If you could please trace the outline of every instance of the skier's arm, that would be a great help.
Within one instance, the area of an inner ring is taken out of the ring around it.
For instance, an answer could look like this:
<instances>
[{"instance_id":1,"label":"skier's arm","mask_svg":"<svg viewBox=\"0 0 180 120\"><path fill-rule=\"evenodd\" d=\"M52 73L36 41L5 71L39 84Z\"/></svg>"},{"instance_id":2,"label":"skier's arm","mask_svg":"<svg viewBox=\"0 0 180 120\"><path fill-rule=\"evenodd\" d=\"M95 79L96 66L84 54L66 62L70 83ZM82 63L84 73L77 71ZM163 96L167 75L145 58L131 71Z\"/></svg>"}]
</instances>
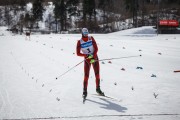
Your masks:
<instances>
[{"instance_id":1,"label":"skier's arm","mask_svg":"<svg viewBox=\"0 0 180 120\"><path fill-rule=\"evenodd\" d=\"M81 53L80 50L81 52L81 48L80 41L77 42L76 52L77 56L86 57L86 55Z\"/></svg>"},{"instance_id":2,"label":"skier's arm","mask_svg":"<svg viewBox=\"0 0 180 120\"><path fill-rule=\"evenodd\" d=\"M94 52L93 55L95 59L97 56L98 48L95 40L92 36L91 39L92 37L92 41L94 49Z\"/></svg>"}]
</instances>

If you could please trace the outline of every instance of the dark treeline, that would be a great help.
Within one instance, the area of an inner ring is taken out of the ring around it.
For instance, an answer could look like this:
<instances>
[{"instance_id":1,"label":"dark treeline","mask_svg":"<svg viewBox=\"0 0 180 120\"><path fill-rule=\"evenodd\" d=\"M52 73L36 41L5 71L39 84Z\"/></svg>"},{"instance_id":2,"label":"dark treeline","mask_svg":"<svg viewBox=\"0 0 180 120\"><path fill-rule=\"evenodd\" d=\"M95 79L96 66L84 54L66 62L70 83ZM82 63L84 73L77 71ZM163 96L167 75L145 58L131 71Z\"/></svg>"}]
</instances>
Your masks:
<instances>
[{"instance_id":1,"label":"dark treeline","mask_svg":"<svg viewBox=\"0 0 180 120\"><path fill-rule=\"evenodd\" d=\"M23 29L23 27L29 28L33 28L36 24L36 28L38 28L38 22L43 20L43 13L45 10L45 5L47 5L47 2L52 2L55 7L53 12L46 21L48 25L50 31L52 28L52 24L56 24L56 32L61 31L65 31L73 27L77 28L81 28L85 26L89 28L90 31L95 32L104 31L108 29L112 31L121 30L118 28L112 28L116 25L114 23L119 21L123 22L127 19L132 19L132 23L133 27L148 25L156 25L157 19L157 12L160 12L159 17L164 19L164 15L168 19L180 16L180 0L0 0L0 6L5 6L4 11L1 7L0 13L0 17L5 19L1 24L5 24L9 26L13 25L17 22L17 25ZM33 5L31 12L22 13L20 17L19 21L12 20L15 17L8 13L13 10L15 14L16 13L24 9L27 3L31 2ZM76 20L72 22L72 17L76 17ZM172 11L174 15L172 16ZM126 28L121 28L122 30ZM17 6L21 6L20 8ZM120 27L123 25L119 25Z\"/></svg>"},{"instance_id":2,"label":"dark treeline","mask_svg":"<svg viewBox=\"0 0 180 120\"><path fill-rule=\"evenodd\" d=\"M12 5L16 4L17 5L21 5L22 3L26 4L30 2L32 3L36 0L0 0L0 5ZM53 0L43 0L46 2L53 2Z\"/></svg>"},{"instance_id":3,"label":"dark treeline","mask_svg":"<svg viewBox=\"0 0 180 120\"><path fill-rule=\"evenodd\" d=\"M5 5L20 4L22 2L28 3L29 2L33 2L36 0L0 0L0 5ZM180 0L158 0L160 1L166 4L166 3L169 4L180 4ZM157 0L143 0L144 2L151 3L156 3L159 1ZM123 0L111 0L115 2L113 3L117 3ZM43 0L46 2L52 2L55 0ZM134 1L132 0L124 0L127 1ZM96 0L94 1L98 1L100 0Z\"/></svg>"}]
</instances>

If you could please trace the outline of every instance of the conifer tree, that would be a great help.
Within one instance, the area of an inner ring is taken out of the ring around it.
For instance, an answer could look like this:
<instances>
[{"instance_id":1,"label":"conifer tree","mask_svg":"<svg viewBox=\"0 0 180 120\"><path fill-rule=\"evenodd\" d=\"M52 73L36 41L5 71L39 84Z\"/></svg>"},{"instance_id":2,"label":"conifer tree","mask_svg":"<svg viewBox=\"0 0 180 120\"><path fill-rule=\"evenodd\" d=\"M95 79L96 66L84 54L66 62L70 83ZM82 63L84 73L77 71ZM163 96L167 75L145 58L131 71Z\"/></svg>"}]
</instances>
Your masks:
<instances>
[{"instance_id":1,"label":"conifer tree","mask_svg":"<svg viewBox=\"0 0 180 120\"><path fill-rule=\"evenodd\" d=\"M95 8L95 0L83 0L83 26L87 26L87 22L91 22L90 23L92 22L91 19L93 15L96 15ZM87 14L89 17L89 21L87 21Z\"/></svg>"},{"instance_id":2,"label":"conifer tree","mask_svg":"<svg viewBox=\"0 0 180 120\"><path fill-rule=\"evenodd\" d=\"M35 0L33 4L32 13L33 11L33 16L35 21L38 20L36 21L40 21L44 18L42 18L44 9L43 6L43 0Z\"/></svg>"},{"instance_id":3,"label":"conifer tree","mask_svg":"<svg viewBox=\"0 0 180 120\"><path fill-rule=\"evenodd\" d=\"M54 11L56 21L56 25L59 20L60 22L61 30L64 30L64 22L66 18L66 8L64 0L55 0L54 3L55 6Z\"/></svg>"},{"instance_id":4,"label":"conifer tree","mask_svg":"<svg viewBox=\"0 0 180 120\"><path fill-rule=\"evenodd\" d=\"M113 7L113 0L99 0L98 7L98 8L102 9L103 13L103 17L102 15L103 19L103 24L107 23L108 21L107 22L107 17L106 13L108 12L112 12L111 11Z\"/></svg>"},{"instance_id":5,"label":"conifer tree","mask_svg":"<svg viewBox=\"0 0 180 120\"><path fill-rule=\"evenodd\" d=\"M24 10L24 6L26 6L26 4L25 0L20 0L19 2L19 6L20 5L22 10Z\"/></svg>"},{"instance_id":6,"label":"conifer tree","mask_svg":"<svg viewBox=\"0 0 180 120\"><path fill-rule=\"evenodd\" d=\"M59 20L61 28L61 30L66 30L67 28L66 29L67 21L67 14L71 15L75 15L77 10L77 6L76 8L77 4L78 6L79 0L54 0L54 6L55 4L54 12L56 20L57 21Z\"/></svg>"}]
</instances>

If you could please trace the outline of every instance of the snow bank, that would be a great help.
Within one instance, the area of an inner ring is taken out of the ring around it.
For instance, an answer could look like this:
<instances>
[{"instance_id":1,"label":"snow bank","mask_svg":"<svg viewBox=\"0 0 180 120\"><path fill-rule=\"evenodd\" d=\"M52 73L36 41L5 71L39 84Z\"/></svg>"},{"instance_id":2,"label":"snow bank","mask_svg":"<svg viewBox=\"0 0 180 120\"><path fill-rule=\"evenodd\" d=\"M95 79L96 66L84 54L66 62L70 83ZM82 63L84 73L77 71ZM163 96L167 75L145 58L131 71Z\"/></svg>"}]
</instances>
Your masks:
<instances>
[{"instance_id":1,"label":"snow bank","mask_svg":"<svg viewBox=\"0 0 180 120\"><path fill-rule=\"evenodd\" d=\"M154 26L143 26L145 27L134 28L121 31L113 33L111 33L109 34L120 35L134 34L156 34L156 30L152 27Z\"/></svg>"},{"instance_id":2,"label":"snow bank","mask_svg":"<svg viewBox=\"0 0 180 120\"><path fill-rule=\"evenodd\" d=\"M8 28L6 27L0 27L0 36L11 35L11 32L7 31Z\"/></svg>"}]
</instances>

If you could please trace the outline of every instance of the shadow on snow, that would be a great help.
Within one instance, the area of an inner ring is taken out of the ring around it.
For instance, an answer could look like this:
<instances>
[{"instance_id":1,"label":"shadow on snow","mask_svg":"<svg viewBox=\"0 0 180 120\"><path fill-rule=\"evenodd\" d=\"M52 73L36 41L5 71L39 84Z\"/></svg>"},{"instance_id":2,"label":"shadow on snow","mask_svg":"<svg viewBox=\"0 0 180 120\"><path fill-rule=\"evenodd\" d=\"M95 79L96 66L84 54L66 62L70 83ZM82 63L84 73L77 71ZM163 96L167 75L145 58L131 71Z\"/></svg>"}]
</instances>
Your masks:
<instances>
[{"instance_id":1,"label":"shadow on snow","mask_svg":"<svg viewBox=\"0 0 180 120\"><path fill-rule=\"evenodd\" d=\"M93 100L88 99L86 100L97 104L102 105L101 108L109 110L115 110L115 111L124 113L127 109L126 107L122 107L122 106L112 102L109 100L102 98L98 98L101 100L107 103L98 102Z\"/></svg>"}]
</instances>

